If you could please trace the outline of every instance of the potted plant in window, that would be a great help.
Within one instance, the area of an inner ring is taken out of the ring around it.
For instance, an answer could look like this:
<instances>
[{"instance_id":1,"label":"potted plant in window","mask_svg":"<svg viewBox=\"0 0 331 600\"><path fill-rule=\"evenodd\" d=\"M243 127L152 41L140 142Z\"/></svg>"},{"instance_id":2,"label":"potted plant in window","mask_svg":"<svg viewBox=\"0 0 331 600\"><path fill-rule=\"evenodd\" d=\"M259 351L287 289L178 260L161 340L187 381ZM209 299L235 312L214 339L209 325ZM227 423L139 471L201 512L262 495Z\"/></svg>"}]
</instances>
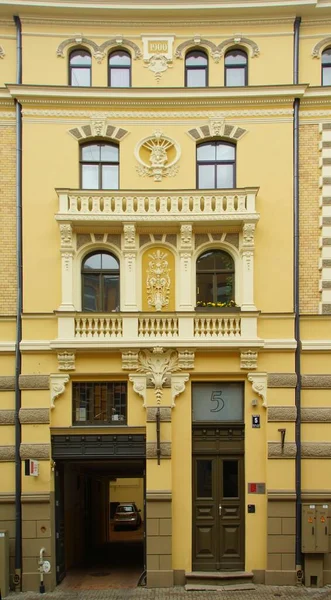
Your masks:
<instances>
[{"instance_id":1,"label":"potted plant in window","mask_svg":"<svg viewBox=\"0 0 331 600\"><path fill-rule=\"evenodd\" d=\"M197 302L195 310L199 312L216 312L229 313L238 312L242 309L238 306L237 306L234 300L231 300L226 302L209 302L199 301Z\"/></svg>"}]
</instances>

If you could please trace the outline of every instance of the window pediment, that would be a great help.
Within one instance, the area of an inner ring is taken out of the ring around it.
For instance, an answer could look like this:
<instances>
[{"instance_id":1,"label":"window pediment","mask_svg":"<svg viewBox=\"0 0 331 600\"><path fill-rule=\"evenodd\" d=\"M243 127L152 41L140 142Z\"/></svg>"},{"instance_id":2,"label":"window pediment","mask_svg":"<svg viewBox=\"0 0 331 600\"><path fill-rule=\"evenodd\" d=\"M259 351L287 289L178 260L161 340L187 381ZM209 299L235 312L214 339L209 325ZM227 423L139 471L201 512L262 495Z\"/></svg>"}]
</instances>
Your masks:
<instances>
[{"instance_id":1,"label":"window pediment","mask_svg":"<svg viewBox=\"0 0 331 600\"><path fill-rule=\"evenodd\" d=\"M198 36L190 40L185 41L178 46L175 52L175 57L182 60L187 50L192 49L198 46L208 50L215 63L219 63L221 58L227 49L234 45L238 45L239 44L243 46L249 51L252 58L259 56L260 52L259 46L254 41L239 34L235 34L234 36L225 40L217 45L209 40L201 38Z\"/></svg>"},{"instance_id":2,"label":"window pediment","mask_svg":"<svg viewBox=\"0 0 331 600\"><path fill-rule=\"evenodd\" d=\"M82 45L88 47L99 64L101 63L109 50L116 47L121 48L126 48L132 50L134 59L140 59L142 56L142 52L136 44L130 40L120 37L107 40L100 45L99 45L92 40L82 36L74 38L69 38L63 41L58 47L56 52L58 57L65 58L65 50L68 48L72 48L77 45Z\"/></svg>"},{"instance_id":3,"label":"window pediment","mask_svg":"<svg viewBox=\"0 0 331 600\"><path fill-rule=\"evenodd\" d=\"M195 141L199 141L205 138L219 137L231 139L237 141L241 139L247 132L247 130L239 126L228 123L221 119L213 120L211 119L209 124L204 124L191 129L187 132L190 137Z\"/></svg>"},{"instance_id":4,"label":"window pediment","mask_svg":"<svg viewBox=\"0 0 331 600\"><path fill-rule=\"evenodd\" d=\"M74 128L68 130L68 133L74 137L77 141L81 141L85 139L88 139L96 137L102 138L110 140L114 140L118 142L125 138L129 133L128 131L121 127L112 125L105 119L96 119L90 121L90 122Z\"/></svg>"}]
</instances>

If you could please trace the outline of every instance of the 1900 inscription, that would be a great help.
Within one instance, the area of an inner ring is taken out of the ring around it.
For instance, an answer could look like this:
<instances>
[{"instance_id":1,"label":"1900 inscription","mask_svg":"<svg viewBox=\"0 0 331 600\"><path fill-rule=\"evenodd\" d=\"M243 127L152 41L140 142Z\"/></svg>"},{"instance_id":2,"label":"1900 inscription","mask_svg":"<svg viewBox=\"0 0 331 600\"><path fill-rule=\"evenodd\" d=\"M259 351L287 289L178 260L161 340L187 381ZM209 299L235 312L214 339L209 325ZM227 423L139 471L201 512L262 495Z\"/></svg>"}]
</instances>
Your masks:
<instances>
[{"instance_id":1,"label":"1900 inscription","mask_svg":"<svg viewBox=\"0 0 331 600\"><path fill-rule=\"evenodd\" d=\"M149 41L148 44L148 49L149 53L154 53L152 54L159 53L167 53L168 51L168 41L160 41L154 40L156 41Z\"/></svg>"}]
</instances>

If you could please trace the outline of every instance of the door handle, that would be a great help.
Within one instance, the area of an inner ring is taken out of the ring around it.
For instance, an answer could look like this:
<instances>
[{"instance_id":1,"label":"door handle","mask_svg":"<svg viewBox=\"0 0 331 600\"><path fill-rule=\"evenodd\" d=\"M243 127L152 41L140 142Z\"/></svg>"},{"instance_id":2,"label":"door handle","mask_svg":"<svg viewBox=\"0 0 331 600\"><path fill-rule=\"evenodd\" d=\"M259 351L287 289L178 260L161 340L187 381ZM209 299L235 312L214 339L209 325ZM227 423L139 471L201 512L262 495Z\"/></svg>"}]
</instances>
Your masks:
<instances>
[{"instance_id":1,"label":"door handle","mask_svg":"<svg viewBox=\"0 0 331 600\"><path fill-rule=\"evenodd\" d=\"M218 508L219 510L219 516L223 515L222 514L222 506L220 503Z\"/></svg>"}]
</instances>

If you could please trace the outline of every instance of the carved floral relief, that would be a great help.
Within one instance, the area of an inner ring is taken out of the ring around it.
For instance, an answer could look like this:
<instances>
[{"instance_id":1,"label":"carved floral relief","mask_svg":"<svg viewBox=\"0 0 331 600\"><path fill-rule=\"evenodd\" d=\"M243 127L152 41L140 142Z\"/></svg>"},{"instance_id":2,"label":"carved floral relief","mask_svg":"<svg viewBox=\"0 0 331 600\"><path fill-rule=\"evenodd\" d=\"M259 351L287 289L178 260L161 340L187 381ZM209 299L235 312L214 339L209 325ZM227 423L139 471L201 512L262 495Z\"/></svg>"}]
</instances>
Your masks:
<instances>
[{"instance_id":1,"label":"carved floral relief","mask_svg":"<svg viewBox=\"0 0 331 600\"><path fill-rule=\"evenodd\" d=\"M180 157L180 147L176 141L166 136L162 132L157 130L154 134L140 141L136 147L135 152L136 158L140 164L136 168L139 175L143 177L146 176L153 177L156 182L161 182L163 177L172 177L176 175L179 168L177 164Z\"/></svg>"},{"instance_id":2,"label":"carved floral relief","mask_svg":"<svg viewBox=\"0 0 331 600\"><path fill-rule=\"evenodd\" d=\"M161 311L162 308L169 305L170 287L171 282L170 275L170 271L168 259L168 255L167 251L157 250L148 256L150 259L148 265L146 285L147 283L147 289L148 305L155 308L156 311Z\"/></svg>"}]
</instances>

